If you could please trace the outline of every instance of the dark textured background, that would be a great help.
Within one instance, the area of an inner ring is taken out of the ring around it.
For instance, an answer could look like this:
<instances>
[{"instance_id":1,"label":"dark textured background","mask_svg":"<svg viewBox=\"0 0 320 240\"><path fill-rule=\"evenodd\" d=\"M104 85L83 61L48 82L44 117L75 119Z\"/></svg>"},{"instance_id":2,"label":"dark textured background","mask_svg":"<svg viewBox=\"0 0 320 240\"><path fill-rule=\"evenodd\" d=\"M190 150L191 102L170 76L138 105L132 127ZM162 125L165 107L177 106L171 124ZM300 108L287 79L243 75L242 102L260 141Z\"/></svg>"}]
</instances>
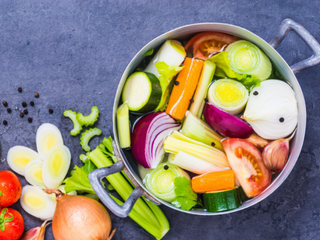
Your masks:
<instances>
[{"instance_id":1,"label":"dark textured background","mask_svg":"<svg viewBox=\"0 0 320 240\"><path fill-rule=\"evenodd\" d=\"M107 1L77 1L65 0L61 1L4 0L0 1L0 101L7 101L10 107L21 109L21 102L35 100L35 108L28 106L29 114L34 120L32 124L27 123L27 116L21 120L18 109L9 114L1 104L0 109L0 127L1 159L5 158L9 148L16 145L23 145L36 149L35 140L35 133L40 123L51 122L61 129L66 144L72 152L74 164L79 163L78 156L81 152L79 144L79 137L71 137L68 132L72 126L70 121L62 116L62 112L68 108L88 114L93 104L99 106L102 113L97 125L107 136L111 131L112 122L111 117L112 104L118 82L126 66L139 49L155 37L169 30L186 24L202 22L221 22L234 24L246 28L260 36L267 41L271 40L283 19L289 17L306 27L315 38L320 41L319 20L320 1L284 0L254 1L245 0L201 1L171 1L167 0L157 1L144 0L130 1L121 0ZM308 115L307 135L301 155L293 171L279 189L268 198L255 206L235 214L213 217L203 217L184 214L162 207L170 222L172 228L164 239L304 239L320 239L320 207L319 166L320 140L319 136L320 104L319 66L303 71L297 75L306 99ZM290 64L306 58L312 53L294 33L290 33L278 50ZM121 219L111 214L113 224L117 231L114 239L153 239L129 218ZM41 225L41 221L28 215L20 207L18 203L13 206L25 216L26 230ZM53 240L51 226L46 233L46 240ZM0 162L0 170L8 169L7 162ZM32 96L36 91L40 93L40 98L36 99ZM91 146L98 145L99 138L92 141ZM47 111L50 107L55 111L51 116ZM9 122L8 127L1 124L4 119ZM23 87L23 93L18 93L17 87ZM25 184L24 178L19 179Z\"/></svg>"}]
</instances>

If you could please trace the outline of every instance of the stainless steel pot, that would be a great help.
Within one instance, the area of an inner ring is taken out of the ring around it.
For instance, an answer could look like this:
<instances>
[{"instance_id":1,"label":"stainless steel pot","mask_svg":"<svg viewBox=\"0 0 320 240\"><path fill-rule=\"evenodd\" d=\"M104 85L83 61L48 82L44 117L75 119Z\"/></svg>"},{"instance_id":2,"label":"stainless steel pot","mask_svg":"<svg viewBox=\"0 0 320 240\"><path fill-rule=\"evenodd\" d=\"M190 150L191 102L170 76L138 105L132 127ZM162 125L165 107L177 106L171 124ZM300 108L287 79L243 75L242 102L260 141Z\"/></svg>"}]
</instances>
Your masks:
<instances>
[{"instance_id":1,"label":"stainless steel pot","mask_svg":"<svg viewBox=\"0 0 320 240\"><path fill-rule=\"evenodd\" d=\"M200 215L217 215L226 214L239 211L249 207L261 201L273 193L286 179L292 170L299 156L304 141L306 125L306 109L305 100L301 89L295 74L302 70L316 65L320 63L320 45L310 33L301 25L290 19L285 19L282 23L277 34L269 44L265 41L253 33L243 28L229 24L215 23L204 23L188 25L177 28L161 35L144 46L133 58L125 70L119 83L114 102L113 111L113 131L115 136L114 149L118 159L117 163L110 167L98 169L90 173L89 178L93 188L100 199L114 214L120 217L126 217L130 212L136 200L142 195L157 204L163 204L175 210L191 214ZM249 40L261 48L269 57L275 65L278 70L287 81L290 82L295 92L298 103L299 113L297 131L291 142L291 151L288 162L282 172L274 179L269 187L262 193L258 196L245 202L241 207L233 210L223 212L213 213L201 211L186 211L176 208L171 204L151 195L143 184L137 170L137 166L132 156L119 148L119 142L117 134L116 121L116 111L124 84L126 80L142 59L142 55L150 49L155 48L168 39L183 39L202 31L216 31L225 33ZM290 67L282 57L275 50L291 29L295 31L305 42L312 50L314 54L309 58L297 63ZM111 198L101 184L100 180L108 175L124 170L136 187L124 205L120 206Z\"/></svg>"}]
</instances>

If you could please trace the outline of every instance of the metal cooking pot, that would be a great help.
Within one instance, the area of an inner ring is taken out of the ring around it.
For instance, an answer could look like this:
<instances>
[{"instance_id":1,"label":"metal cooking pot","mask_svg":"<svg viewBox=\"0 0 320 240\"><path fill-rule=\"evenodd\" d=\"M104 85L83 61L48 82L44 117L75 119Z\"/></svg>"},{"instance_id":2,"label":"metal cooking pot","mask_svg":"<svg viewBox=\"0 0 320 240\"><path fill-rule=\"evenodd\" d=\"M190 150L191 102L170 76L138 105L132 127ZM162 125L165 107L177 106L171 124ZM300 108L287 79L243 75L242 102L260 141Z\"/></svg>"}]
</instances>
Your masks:
<instances>
[{"instance_id":1,"label":"metal cooking pot","mask_svg":"<svg viewBox=\"0 0 320 240\"><path fill-rule=\"evenodd\" d=\"M215 23L207 23L193 24L180 27L165 33L159 36L144 46L134 57L126 68L119 83L114 102L113 111L113 129L115 142L113 143L115 153L118 159L117 163L109 167L98 169L90 173L89 179L93 188L100 199L114 214L120 217L126 217L130 212L136 200L142 195L157 204L163 204L175 210L191 214L200 215L217 215L226 214L239 211L247 208L261 201L273 193L286 179L292 170L299 156L304 140L306 125L306 109L305 100L301 88L295 75L302 70L316 65L320 63L320 45L310 33L306 29L296 22L290 19L285 19L282 23L277 34L269 44L265 41L253 33L243 28L229 24ZM290 82L295 92L298 105L298 123L296 135L291 141L291 152L287 164L281 173L274 177L271 185L258 196L245 202L242 206L236 209L223 212L214 213L202 211L187 211L179 209L168 203L152 195L143 184L139 175L136 163L129 152L121 150L117 134L116 119L116 112L123 87L128 77L143 58L142 55L150 49L158 47L167 39L185 39L197 33L206 31L214 31L221 32L239 37L250 41L258 46L267 54L286 81ZM276 49L291 29L295 31L305 42L312 50L314 54L309 58L293 65L291 68L275 49ZM111 174L118 172L123 170L126 173L136 187L125 203L121 206L116 203L108 194L101 184L101 179Z\"/></svg>"}]
</instances>

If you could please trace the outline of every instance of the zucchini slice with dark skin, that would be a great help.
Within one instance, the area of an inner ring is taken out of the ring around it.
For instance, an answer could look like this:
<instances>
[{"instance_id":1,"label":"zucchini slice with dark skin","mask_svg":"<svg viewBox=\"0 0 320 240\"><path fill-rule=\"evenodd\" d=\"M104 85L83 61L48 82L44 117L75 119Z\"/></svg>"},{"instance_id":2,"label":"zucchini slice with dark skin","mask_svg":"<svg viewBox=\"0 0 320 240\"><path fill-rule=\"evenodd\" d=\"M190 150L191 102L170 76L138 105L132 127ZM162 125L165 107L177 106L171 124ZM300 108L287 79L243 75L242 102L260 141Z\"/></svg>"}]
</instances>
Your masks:
<instances>
[{"instance_id":1,"label":"zucchini slice with dark skin","mask_svg":"<svg viewBox=\"0 0 320 240\"><path fill-rule=\"evenodd\" d=\"M203 194L204 201L204 205L208 212L218 212L230 210L240 207L242 203L240 193L238 188L233 188L235 189L221 191L213 192L208 192Z\"/></svg>"}]
</instances>

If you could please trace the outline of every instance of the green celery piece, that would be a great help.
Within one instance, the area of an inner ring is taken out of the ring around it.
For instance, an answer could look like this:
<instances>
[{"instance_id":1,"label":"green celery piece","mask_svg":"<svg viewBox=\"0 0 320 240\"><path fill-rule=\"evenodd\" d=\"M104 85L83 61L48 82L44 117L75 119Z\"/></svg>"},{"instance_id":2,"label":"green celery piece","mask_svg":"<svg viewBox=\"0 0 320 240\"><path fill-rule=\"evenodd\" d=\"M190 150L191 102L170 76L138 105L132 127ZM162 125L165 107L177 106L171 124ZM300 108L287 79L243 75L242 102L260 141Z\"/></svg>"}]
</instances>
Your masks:
<instances>
[{"instance_id":1,"label":"green celery piece","mask_svg":"<svg viewBox=\"0 0 320 240\"><path fill-rule=\"evenodd\" d=\"M110 184L109 185L108 183L107 188L109 191L114 191L115 190L113 186Z\"/></svg>"},{"instance_id":2,"label":"green celery piece","mask_svg":"<svg viewBox=\"0 0 320 240\"><path fill-rule=\"evenodd\" d=\"M98 120L99 114L99 110L97 106L93 106L91 110L91 111L90 115L84 117L82 113L77 113L76 117L78 121L81 125L81 126L85 126L87 127L92 125Z\"/></svg>"},{"instance_id":3,"label":"green celery piece","mask_svg":"<svg viewBox=\"0 0 320 240\"><path fill-rule=\"evenodd\" d=\"M215 55L208 59L212 62L216 64L216 68L215 75L219 77L226 78L230 78L235 79L239 81L250 91L255 87L260 85L260 80L253 76L245 74L240 74L233 71L231 67L229 58L228 57L228 52L223 51Z\"/></svg>"},{"instance_id":4,"label":"green celery piece","mask_svg":"<svg viewBox=\"0 0 320 240\"><path fill-rule=\"evenodd\" d=\"M95 194L85 194L87 195L83 195L85 196L93 199L97 201L99 201L99 197Z\"/></svg>"},{"instance_id":5,"label":"green celery piece","mask_svg":"<svg viewBox=\"0 0 320 240\"><path fill-rule=\"evenodd\" d=\"M72 121L74 125L74 127L70 132L70 133L72 136L76 136L82 131L82 127L80 123L78 121L76 115L77 117L77 113L75 111L69 110L65 110L63 114L65 117L69 117Z\"/></svg>"},{"instance_id":6,"label":"green celery piece","mask_svg":"<svg viewBox=\"0 0 320 240\"><path fill-rule=\"evenodd\" d=\"M120 172L108 176L106 177L109 182L115 189L120 196L126 201L132 192L133 188ZM138 213L139 212L147 221L160 228L160 224L149 207L148 208L140 197L136 202L134 206L134 207ZM98 146L97 148L88 155L89 157L96 166L96 167L100 168L107 167L113 165L113 161L108 158L100 149Z\"/></svg>"},{"instance_id":7,"label":"green celery piece","mask_svg":"<svg viewBox=\"0 0 320 240\"><path fill-rule=\"evenodd\" d=\"M79 157L80 160L84 163L88 160L90 160L89 157L88 158L85 154L81 154Z\"/></svg>"},{"instance_id":8,"label":"green celery piece","mask_svg":"<svg viewBox=\"0 0 320 240\"><path fill-rule=\"evenodd\" d=\"M198 198L196 193L194 193L191 187L190 180L185 177L177 177L174 182L175 188L175 192L177 196L172 202L173 206L179 207L183 210L189 210L196 205L197 205L197 200Z\"/></svg>"},{"instance_id":9,"label":"green celery piece","mask_svg":"<svg viewBox=\"0 0 320 240\"><path fill-rule=\"evenodd\" d=\"M89 145L89 140L90 142L91 138L97 135L101 135L101 130L97 128L91 128L82 133L80 140L80 144L84 151L85 150L87 152L91 151L91 149Z\"/></svg>"},{"instance_id":10,"label":"green celery piece","mask_svg":"<svg viewBox=\"0 0 320 240\"><path fill-rule=\"evenodd\" d=\"M154 50L155 49L151 49L149 50L144 54L142 55L145 56L151 56L153 54Z\"/></svg>"}]
</instances>

